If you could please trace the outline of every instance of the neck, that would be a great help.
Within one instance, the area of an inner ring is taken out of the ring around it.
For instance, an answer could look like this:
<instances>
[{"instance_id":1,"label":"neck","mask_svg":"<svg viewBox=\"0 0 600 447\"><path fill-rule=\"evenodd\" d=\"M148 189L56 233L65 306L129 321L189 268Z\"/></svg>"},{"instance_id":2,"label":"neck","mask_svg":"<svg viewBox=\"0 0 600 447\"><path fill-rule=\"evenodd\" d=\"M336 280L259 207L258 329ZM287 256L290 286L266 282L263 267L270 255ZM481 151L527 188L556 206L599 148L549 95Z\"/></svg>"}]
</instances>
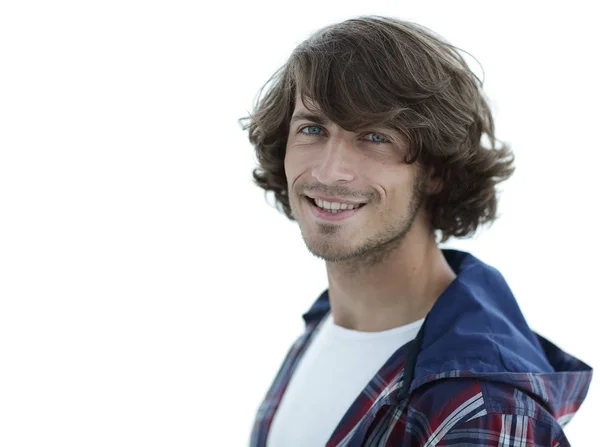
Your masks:
<instances>
[{"instance_id":1,"label":"neck","mask_svg":"<svg viewBox=\"0 0 600 447\"><path fill-rule=\"evenodd\" d=\"M456 276L446 261L431 232L420 232L414 225L398 245L386 251L384 255L376 256L375 260L356 259L343 263L327 263L327 272L329 283L329 298L334 321L337 325L351 329L368 332L377 332L405 325L425 317L437 299Z\"/></svg>"}]
</instances>

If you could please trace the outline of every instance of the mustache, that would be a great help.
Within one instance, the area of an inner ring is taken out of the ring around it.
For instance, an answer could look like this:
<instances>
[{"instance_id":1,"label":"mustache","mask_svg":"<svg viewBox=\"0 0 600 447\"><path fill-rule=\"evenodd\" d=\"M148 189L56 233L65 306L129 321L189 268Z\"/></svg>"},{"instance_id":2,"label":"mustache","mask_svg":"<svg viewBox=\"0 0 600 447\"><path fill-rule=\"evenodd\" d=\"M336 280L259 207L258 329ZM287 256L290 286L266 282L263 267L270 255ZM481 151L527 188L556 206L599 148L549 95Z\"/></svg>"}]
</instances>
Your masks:
<instances>
[{"instance_id":1,"label":"mustache","mask_svg":"<svg viewBox=\"0 0 600 447\"><path fill-rule=\"evenodd\" d=\"M377 200L379 196L375 191L359 191L351 189L343 185L329 185L329 186L321 184L301 184L295 186L296 193L300 195L307 193L312 193L321 194L327 196L333 196L343 198L351 198L371 201L372 200Z\"/></svg>"}]
</instances>

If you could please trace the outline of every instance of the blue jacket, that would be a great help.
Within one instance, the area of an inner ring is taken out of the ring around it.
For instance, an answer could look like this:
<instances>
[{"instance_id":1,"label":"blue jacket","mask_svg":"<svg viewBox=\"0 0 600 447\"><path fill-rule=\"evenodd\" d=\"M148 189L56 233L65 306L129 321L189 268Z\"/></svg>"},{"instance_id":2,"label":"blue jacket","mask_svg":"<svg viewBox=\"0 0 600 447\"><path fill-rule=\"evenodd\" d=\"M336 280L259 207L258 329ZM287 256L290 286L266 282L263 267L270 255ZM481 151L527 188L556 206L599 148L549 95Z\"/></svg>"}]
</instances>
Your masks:
<instances>
[{"instance_id":1,"label":"blue jacket","mask_svg":"<svg viewBox=\"0 0 600 447\"><path fill-rule=\"evenodd\" d=\"M468 253L452 250L443 250L445 257L457 276L435 303L416 338L398 349L381 368L352 404L329 439L327 446L419 446L543 446L562 447L570 445L563 432L563 428L580 406L587 393L592 375L591 367L564 352L529 328L510 289L500 273ZM297 364L308 346L317 326L329 311L329 298L326 290L303 317L307 328L290 349L265 399L259 408L251 440L251 447L265 446L269 428L282 396Z\"/></svg>"}]
</instances>

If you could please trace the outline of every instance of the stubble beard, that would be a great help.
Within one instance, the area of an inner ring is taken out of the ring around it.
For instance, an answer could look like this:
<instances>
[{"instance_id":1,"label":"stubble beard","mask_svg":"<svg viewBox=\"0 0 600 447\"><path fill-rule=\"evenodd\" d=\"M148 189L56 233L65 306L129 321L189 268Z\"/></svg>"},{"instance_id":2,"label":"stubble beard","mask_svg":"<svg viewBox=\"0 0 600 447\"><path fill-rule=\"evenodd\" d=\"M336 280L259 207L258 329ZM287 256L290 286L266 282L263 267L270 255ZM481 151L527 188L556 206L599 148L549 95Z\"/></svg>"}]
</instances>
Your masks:
<instances>
[{"instance_id":1,"label":"stubble beard","mask_svg":"<svg viewBox=\"0 0 600 447\"><path fill-rule=\"evenodd\" d=\"M302 236L309 251L313 255L330 263L344 264L353 270L361 270L375 266L385 261L402 243L406 235L412 227L422 205L424 196L422 178L417 178L414 183L412 192L407 211L403 219L391 226L385 228L376 234L361 241L359 247L348 247L340 246L341 240L335 240L335 235L342 230L337 224L317 223L317 237L320 241L316 241L305 234L301 227Z\"/></svg>"}]
</instances>

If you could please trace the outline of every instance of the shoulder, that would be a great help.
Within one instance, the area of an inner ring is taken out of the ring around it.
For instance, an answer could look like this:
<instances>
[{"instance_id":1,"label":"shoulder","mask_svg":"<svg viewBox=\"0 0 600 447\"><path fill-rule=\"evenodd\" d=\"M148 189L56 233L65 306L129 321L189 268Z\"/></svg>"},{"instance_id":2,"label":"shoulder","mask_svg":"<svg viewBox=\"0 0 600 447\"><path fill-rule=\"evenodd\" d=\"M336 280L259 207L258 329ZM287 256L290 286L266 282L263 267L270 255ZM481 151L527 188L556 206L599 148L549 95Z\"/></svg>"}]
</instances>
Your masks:
<instances>
[{"instance_id":1,"label":"shoulder","mask_svg":"<svg viewBox=\"0 0 600 447\"><path fill-rule=\"evenodd\" d=\"M517 383L509 383L482 379L474 377L449 377L426 384L413 391L408 398L408 406L416 411L423 412L441 419L454 414L458 411L465 417L469 415L472 416L482 411L489 413L511 414L529 417L544 423L552 423L556 422L551 413L544 406L539 397L528 393L525 388L520 388Z\"/></svg>"},{"instance_id":2,"label":"shoulder","mask_svg":"<svg viewBox=\"0 0 600 447\"><path fill-rule=\"evenodd\" d=\"M539 446L564 447L569 445L561 426L539 402L513 385L483 381L473 378L450 378L432 382L416 390L402 403L395 407L389 407L386 412L377 422L378 428L373 427L372 433L385 433L384 438L378 438L379 445L392 446L421 446L436 447L461 445L484 446Z\"/></svg>"}]
</instances>

